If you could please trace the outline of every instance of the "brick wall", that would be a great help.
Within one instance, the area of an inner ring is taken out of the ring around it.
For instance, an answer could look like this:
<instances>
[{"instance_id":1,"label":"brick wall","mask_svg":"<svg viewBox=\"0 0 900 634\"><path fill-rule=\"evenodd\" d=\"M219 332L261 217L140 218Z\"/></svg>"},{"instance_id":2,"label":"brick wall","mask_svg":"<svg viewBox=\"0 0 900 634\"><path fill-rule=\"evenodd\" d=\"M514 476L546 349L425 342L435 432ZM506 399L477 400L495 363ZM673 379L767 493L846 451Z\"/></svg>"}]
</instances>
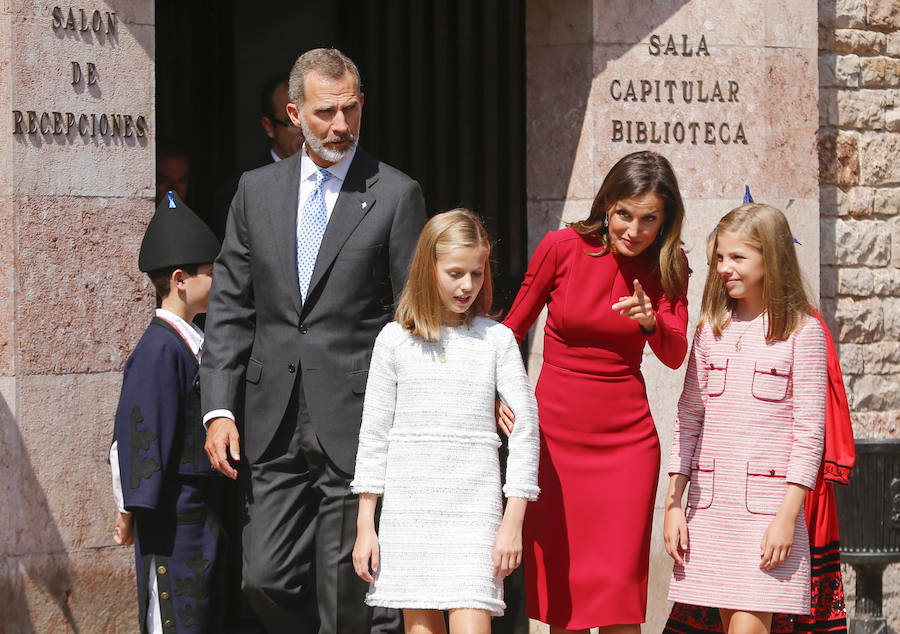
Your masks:
<instances>
[{"instance_id":1,"label":"brick wall","mask_svg":"<svg viewBox=\"0 0 900 634\"><path fill-rule=\"evenodd\" d=\"M821 299L823 312L837 343L853 416L854 432L857 438L900 437L900 0L819 0L820 129L819 134L821 224ZM893 631L900 629L900 566L890 566L884 577L885 615ZM845 565L845 585L849 614L853 613L854 575Z\"/></svg>"}]
</instances>

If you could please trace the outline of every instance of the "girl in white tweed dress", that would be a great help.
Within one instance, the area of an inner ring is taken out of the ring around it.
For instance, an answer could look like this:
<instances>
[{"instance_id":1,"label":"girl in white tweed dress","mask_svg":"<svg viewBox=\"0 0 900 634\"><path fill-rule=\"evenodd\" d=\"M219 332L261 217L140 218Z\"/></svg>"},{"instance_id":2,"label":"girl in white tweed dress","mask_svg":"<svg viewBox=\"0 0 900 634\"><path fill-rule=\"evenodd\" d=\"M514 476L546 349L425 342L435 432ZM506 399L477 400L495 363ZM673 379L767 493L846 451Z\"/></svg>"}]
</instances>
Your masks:
<instances>
[{"instance_id":1,"label":"girl in white tweed dress","mask_svg":"<svg viewBox=\"0 0 900 634\"><path fill-rule=\"evenodd\" d=\"M783 213L767 205L747 204L732 211L719 222L698 325L680 399L669 469L670 479L663 533L667 551L675 561L668 599L679 602L718 608L726 633L763 634L770 632L772 613L806 614L810 613L810 552L803 512L804 496L815 484L823 450L827 369L825 333L812 312L802 281L790 229ZM682 495L690 481L686 510L682 510Z\"/></svg>"},{"instance_id":2,"label":"girl in white tweed dress","mask_svg":"<svg viewBox=\"0 0 900 634\"><path fill-rule=\"evenodd\" d=\"M433 217L422 230L413 258L409 278L398 305L395 321L387 324L376 339L367 383L353 489L360 499L353 560L356 573L371 584L366 600L369 605L403 608L406 632L444 632L444 610L449 610L450 632L489 633L491 616L504 613L503 579L522 562L522 525L526 503L538 496L537 475L539 447L536 403L514 336L508 328L485 317L493 303L487 231L470 210L452 210ZM494 408L496 393L515 411L516 423L509 440L506 480L502 489ZM378 496L382 501L378 533L374 525ZM507 497L505 512L501 494Z\"/></svg>"}]
</instances>

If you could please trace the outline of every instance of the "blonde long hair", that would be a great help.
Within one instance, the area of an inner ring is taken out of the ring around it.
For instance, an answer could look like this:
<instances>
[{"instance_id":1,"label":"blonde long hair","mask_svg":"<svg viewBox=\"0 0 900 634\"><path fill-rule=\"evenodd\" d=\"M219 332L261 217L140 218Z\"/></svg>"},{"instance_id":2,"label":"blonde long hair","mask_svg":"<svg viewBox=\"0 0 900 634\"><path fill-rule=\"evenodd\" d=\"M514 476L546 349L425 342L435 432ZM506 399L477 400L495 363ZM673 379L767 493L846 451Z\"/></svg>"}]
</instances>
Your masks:
<instances>
[{"instance_id":1,"label":"blonde long hair","mask_svg":"<svg viewBox=\"0 0 900 634\"><path fill-rule=\"evenodd\" d=\"M686 296L689 269L681 249L682 244L681 233L684 215L684 207L676 177L669 162L661 155L651 151L642 151L629 154L620 159L609 171L596 195L588 218L570 225L581 236L596 235L602 244L602 250L596 256L606 255L610 249L607 214L618 201L651 193L658 195L664 203L663 221L654 244L649 247L658 254L658 268L663 292L672 301Z\"/></svg>"},{"instance_id":2,"label":"blonde long hair","mask_svg":"<svg viewBox=\"0 0 900 634\"><path fill-rule=\"evenodd\" d=\"M768 322L766 341L785 340L800 326L805 316L813 314L798 263L791 230L784 213L770 205L751 203L739 207L731 211L720 220L715 231L714 255L710 260L702 302L699 329L708 321L715 336L719 337L730 322L737 301L729 296L724 284L718 274L715 253L718 243L718 236L725 232L735 233L748 245L756 249L762 254L765 269L763 281L763 300Z\"/></svg>"},{"instance_id":3,"label":"blonde long hair","mask_svg":"<svg viewBox=\"0 0 900 634\"><path fill-rule=\"evenodd\" d=\"M419 237L412 259L408 280L401 294L395 314L395 320L413 334L430 341L439 341L443 306L439 295L436 268L437 259L455 248L464 247L484 248L487 258L490 253L490 245L487 232L478 217L471 210L458 208L435 215L425 225ZM469 324L474 316L490 314L493 298L493 287L489 260L485 266L482 286L478 295L465 315L465 323Z\"/></svg>"}]
</instances>

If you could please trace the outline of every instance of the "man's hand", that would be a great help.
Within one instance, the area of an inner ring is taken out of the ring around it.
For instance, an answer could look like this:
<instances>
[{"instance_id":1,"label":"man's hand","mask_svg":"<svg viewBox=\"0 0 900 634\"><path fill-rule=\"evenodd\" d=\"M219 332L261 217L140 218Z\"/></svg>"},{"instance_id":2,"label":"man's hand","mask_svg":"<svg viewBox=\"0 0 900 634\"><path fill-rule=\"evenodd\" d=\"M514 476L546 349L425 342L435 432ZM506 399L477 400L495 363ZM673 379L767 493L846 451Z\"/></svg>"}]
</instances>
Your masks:
<instances>
[{"instance_id":1,"label":"man's hand","mask_svg":"<svg viewBox=\"0 0 900 634\"><path fill-rule=\"evenodd\" d=\"M237 478L237 471L228 463L228 454L237 463L240 459L239 434L234 421L226 417L218 417L211 420L208 425L205 448L212 467L233 480Z\"/></svg>"}]
</instances>

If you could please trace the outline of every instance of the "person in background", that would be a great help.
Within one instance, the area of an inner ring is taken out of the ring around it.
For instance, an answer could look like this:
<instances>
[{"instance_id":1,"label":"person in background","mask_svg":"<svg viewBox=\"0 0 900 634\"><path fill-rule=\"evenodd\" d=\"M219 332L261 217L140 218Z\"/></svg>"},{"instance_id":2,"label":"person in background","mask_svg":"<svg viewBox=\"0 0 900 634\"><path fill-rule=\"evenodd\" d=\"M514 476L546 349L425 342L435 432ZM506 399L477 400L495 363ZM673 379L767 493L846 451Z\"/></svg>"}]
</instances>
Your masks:
<instances>
[{"instance_id":1,"label":"person in background","mask_svg":"<svg viewBox=\"0 0 900 634\"><path fill-rule=\"evenodd\" d=\"M168 191L174 191L183 201L187 199L190 183L191 172L189 159L185 153L179 149L172 147L163 147L157 153L156 190L155 203L159 204L166 196Z\"/></svg>"},{"instance_id":2,"label":"person in background","mask_svg":"<svg viewBox=\"0 0 900 634\"><path fill-rule=\"evenodd\" d=\"M266 151L253 163L247 166L248 170L263 166L289 158L300 150L305 140L301 128L293 123L287 113L288 95L288 75L283 73L273 76L265 82L259 94L260 124L268 140ZM220 240L224 238L229 206L238 188L240 172L231 176L220 185L215 193L212 217L207 221Z\"/></svg>"},{"instance_id":3,"label":"person in background","mask_svg":"<svg viewBox=\"0 0 900 634\"><path fill-rule=\"evenodd\" d=\"M301 149L304 139L301 128L293 123L287 113L289 82L289 75L281 74L269 79L263 87L260 94L261 125L266 135L270 141L267 160L260 163L276 162L290 157Z\"/></svg>"}]
</instances>

